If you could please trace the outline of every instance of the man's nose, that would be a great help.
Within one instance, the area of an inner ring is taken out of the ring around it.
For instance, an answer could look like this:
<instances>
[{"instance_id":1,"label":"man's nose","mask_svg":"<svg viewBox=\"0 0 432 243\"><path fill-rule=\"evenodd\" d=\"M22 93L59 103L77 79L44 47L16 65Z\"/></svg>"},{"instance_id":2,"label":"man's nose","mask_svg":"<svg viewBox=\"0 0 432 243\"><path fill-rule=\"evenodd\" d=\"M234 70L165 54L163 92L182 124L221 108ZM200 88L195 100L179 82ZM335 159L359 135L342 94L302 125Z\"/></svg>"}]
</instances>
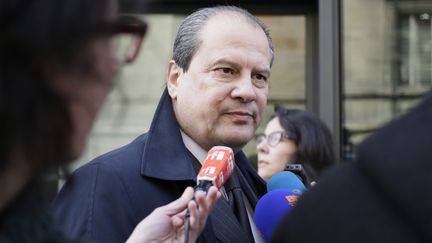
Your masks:
<instances>
[{"instance_id":1,"label":"man's nose","mask_svg":"<svg viewBox=\"0 0 432 243\"><path fill-rule=\"evenodd\" d=\"M251 74L244 74L240 79L235 82L235 87L232 92L233 99L234 98L240 99L245 103L253 101L256 99L256 94L255 89L253 85Z\"/></svg>"}]
</instances>

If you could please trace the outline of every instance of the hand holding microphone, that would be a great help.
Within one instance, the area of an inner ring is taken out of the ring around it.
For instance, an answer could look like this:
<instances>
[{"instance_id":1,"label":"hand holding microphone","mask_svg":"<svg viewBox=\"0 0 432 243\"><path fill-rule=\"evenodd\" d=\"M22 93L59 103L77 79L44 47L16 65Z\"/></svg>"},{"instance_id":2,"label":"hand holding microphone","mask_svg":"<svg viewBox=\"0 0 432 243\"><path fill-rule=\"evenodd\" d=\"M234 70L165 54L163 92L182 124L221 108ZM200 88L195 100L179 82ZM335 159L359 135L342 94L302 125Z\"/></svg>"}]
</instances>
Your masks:
<instances>
[{"instance_id":1,"label":"hand holding microphone","mask_svg":"<svg viewBox=\"0 0 432 243\"><path fill-rule=\"evenodd\" d=\"M201 192L196 192L189 186L184 192L180 198L164 206L157 208L136 226L133 232L126 243L151 242L184 242L185 215L187 208L190 213L190 231L188 237L191 242L195 242L198 237L204 228L209 214L215 206L216 202L221 196L216 187L210 187L207 193ZM195 197L195 201L191 199Z\"/></svg>"}]
</instances>

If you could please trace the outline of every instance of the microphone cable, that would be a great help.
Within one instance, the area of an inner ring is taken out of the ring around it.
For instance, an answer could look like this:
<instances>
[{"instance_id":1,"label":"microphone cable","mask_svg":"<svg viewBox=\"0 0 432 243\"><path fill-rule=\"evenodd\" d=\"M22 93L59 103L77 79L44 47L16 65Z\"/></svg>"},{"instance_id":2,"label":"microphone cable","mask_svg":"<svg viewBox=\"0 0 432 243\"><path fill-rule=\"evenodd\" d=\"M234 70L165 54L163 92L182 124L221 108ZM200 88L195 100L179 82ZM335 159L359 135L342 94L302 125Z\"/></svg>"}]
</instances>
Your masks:
<instances>
[{"instance_id":1,"label":"microphone cable","mask_svg":"<svg viewBox=\"0 0 432 243\"><path fill-rule=\"evenodd\" d=\"M184 243L189 243L190 225L190 211L188 207L187 208L185 218L184 240ZM198 191L199 190L203 191L207 194L208 191L211 186L213 185L211 181L207 181L203 180L204 181L200 181L199 184L194 187L194 192ZM195 197L195 196L191 199L196 202ZM197 207L199 207L197 202Z\"/></svg>"}]
</instances>

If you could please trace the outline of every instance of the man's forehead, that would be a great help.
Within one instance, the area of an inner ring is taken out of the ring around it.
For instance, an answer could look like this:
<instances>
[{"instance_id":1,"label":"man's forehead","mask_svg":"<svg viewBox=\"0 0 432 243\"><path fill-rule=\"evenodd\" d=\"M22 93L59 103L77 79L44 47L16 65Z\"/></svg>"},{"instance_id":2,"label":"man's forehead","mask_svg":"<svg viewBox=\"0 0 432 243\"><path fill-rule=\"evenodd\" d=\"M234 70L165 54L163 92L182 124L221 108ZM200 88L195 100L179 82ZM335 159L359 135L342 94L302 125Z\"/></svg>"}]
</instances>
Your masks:
<instances>
[{"instance_id":1,"label":"man's forehead","mask_svg":"<svg viewBox=\"0 0 432 243\"><path fill-rule=\"evenodd\" d=\"M211 17L198 33L198 38L201 44L207 44L208 40L219 42L222 41L227 41L244 40L243 36L247 33L253 32L255 37L250 39L250 41L256 40L261 37L268 45L268 39L264 31L259 25L247 21L246 17L238 13L223 12Z\"/></svg>"},{"instance_id":2,"label":"man's forehead","mask_svg":"<svg viewBox=\"0 0 432 243\"><path fill-rule=\"evenodd\" d=\"M228 14L233 18L227 18L221 14L217 17L210 19L200 32L198 37L200 42L198 52L201 48L210 49L218 48L231 46L231 48L237 46L241 49L246 46L258 46L256 50L259 49L264 52L269 52L271 57L271 51L268 38L260 26L252 24L245 20L245 17L240 17L243 19L238 19L238 14Z\"/></svg>"},{"instance_id":3,"label":"man's forehead","mask_svg":"<svg viewBox=\"0 0 432 243\"><path fill-rule=\"evenodd\" d=\"M204 26L202 30L206 29L206 27L210 27L211 28L216 27L216 28L221 26L228 25L231 23L235 22L251 26L252 27L260 28L260 26L252 20L251 20L246 16L244 14L232 11L222 11L217 13L209 18Z\"/></svg>"}]
</instances>

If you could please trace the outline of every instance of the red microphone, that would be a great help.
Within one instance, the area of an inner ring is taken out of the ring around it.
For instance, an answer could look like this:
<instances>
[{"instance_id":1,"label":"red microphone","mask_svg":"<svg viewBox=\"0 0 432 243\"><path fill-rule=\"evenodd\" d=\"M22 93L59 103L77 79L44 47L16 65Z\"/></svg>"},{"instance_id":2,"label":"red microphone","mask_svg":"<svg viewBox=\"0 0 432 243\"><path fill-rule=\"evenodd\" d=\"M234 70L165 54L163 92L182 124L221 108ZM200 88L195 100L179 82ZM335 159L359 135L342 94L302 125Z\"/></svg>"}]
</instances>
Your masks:
<instances>
[{"instance_id":1,"label":"red microphone","mask_svg":"<svg viewBox=\"0 0 432 243\"><path fill-rule=\"evenodd\" d=\"M234 154L232 149L228 147L224 146L213 146L209 151L207 155L206 159L203 163L201 168L197 176L197 185L194 190L199 190L208 191L209 187L213 185L220 189L224 184L228 180L232 173L234 168Z\"/></svg>"},{"instance_id":2,"label":"red microphone","mask_svg":"<svg viewBox=\"0 0 432 243\"><path fill-rule=\"evenodd\" d=\"M209 150L206 158L197 176L197 184L195 187L195 191L201 190L207 192L211 186L216 186L219 190L229 178L233 172L234 166L234 154L232 149L228 147L222 146L214 146ZM189 243L190 219L190 213L188 208L185 217L186 219L184 231L185 233L184 243Z\"/></svg>"}]
</instances>

